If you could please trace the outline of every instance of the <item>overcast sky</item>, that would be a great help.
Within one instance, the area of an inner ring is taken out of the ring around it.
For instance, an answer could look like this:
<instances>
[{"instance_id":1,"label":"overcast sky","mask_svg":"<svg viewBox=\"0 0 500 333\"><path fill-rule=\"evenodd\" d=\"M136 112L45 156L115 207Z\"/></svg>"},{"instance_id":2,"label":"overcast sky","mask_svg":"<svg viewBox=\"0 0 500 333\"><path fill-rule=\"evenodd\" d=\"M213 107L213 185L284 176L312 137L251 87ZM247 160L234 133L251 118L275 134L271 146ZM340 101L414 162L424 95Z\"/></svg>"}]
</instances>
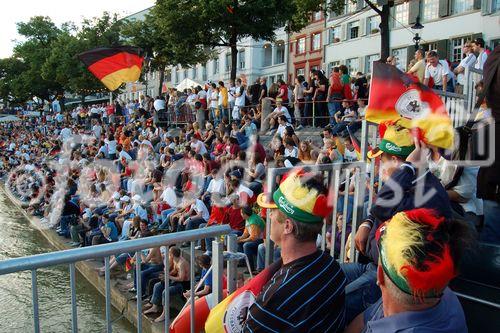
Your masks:
<instances>
[{"instance_id":1,"label":"overcast sky","mask_svg":"<svg viewBox=\"0 0 500 333\"><path fill-rule=\"evenodd\" d=\"M99 16L105 11L112 13L118 13L121 17L138 12L153 5L155 0L80 0L76 1L72 0L2 0L0 15L0 58L8 57L12 54L12 50L15 44L15 40L19 40L19 36L16 29L16 22L28 21L30 17L38 15L49 16L58 25L67 21L72 21L78 24L82 21L82 18L88 18Z\"/></svg>"}]
</instances>

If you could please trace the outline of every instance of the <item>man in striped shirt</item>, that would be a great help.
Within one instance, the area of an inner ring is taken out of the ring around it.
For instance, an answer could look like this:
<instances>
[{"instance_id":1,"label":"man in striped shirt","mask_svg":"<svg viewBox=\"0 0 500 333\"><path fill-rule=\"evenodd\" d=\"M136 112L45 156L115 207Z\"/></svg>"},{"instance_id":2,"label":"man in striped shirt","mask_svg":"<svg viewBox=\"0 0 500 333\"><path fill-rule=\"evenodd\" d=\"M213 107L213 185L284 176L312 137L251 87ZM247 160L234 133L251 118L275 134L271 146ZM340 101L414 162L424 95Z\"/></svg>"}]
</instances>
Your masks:
<instances>
[{"instance_id":1,"label":"man in striped shirt","mask_svg":"<svg viewBox=\"0 0 500 333\"><path fill-rule=\"evenodd\" d=\"M243 331L248 332L338 332L344 328L344 291L346 279L338 264L331 256L317 249L316 240L321 230L324 218L331 210L326 200L324 187L315 175L306 174L298 170L291 172L283 181L278 189L273 195L274 202L268 202L263 194L256 201L263 207L271 209L271 238L281 249L282 260L274 264L281 266L265 286L250 309Z\"/></svg>"}]
</instances>

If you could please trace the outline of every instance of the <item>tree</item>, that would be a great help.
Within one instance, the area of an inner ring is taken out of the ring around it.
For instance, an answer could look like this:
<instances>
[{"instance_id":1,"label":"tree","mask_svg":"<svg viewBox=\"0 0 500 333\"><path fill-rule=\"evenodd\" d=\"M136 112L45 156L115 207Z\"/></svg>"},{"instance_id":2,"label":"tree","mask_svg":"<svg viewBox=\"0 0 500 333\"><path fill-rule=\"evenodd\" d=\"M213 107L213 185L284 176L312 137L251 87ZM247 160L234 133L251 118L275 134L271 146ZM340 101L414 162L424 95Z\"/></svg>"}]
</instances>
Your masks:
<instances>
[{"instance_id":1,"label":"tree","mask_svg":"<svg viewBox=\"0 0 500 333\"><path fill-rule=\"evenodd\" d=\"M81 29L77 29L73 26L66 29L63 33L59 34L57 38L52 44L52 51L46 60L42 68L42 77L46 79L52 79L63 87L65 91L79 94L83 101L90 91L94 91L103 88L103 84L91 74L82 62L78 60L77 55L88 50L99 47L106 47L115 46L120 44L120 34L121 24L115 15L105 13L100 17L84 20Z\"/></svg>"},{"instance_id":2,"label":"tree","mask_svg":"<svg viewBox=\"0 0 500 333\"><path fill-rule=\"evenodd\" d=\"M238 49L237 43L244 38L249 37L255 40L273 40L275 36L275 30L286 25L288 31L298 31L308 24L313 12L326 9L324 0L293 0L285 2L280 0L255 0L251 1L231 0L195 0L189 1L167 0L157 0L156 5L152 8L150 19L158 34L151 37L161 36L160 40L167 41L174 59L181 65L193 65L209 58L213 55L209 50L219 47L231 47L231 79L235 79ZM343 7L343 1L339 0L330 1L329 8L336 10ZM187 54L186 58L179 56Z\"/></svg>"},{"instance_id":3,"label":"tree","mask_svg":"<svg viewBox=\"0 0 500 333\"><path fill-rule=\"evenodd\" d=\"M393 0L379 0L374 3L370 0L365 0L366 3L380 16L381 20L379 25L381 37L381 53L380 51L382 62L389 57L390 51L390 30L389 26L390 10L391 7L395 5ZM381 8L377 7L377 3L382 4Z\"/></svg>"},{"instance_id":4,"label":"tree","mask_svg":"<svg viewBox=\"0 0 500 333\"><path fill-rule=\"evenodd\" d=\"M22 61L14 57L0 59L0 97L5 103L20 104L26 101L31 97L28 92L23 89L23 85L20 79L22 73L27 69L27 65Z\"/></svg>"},{"instance_id":5,"label":"tree","mask_svg":"<svg viewBox=\"0 0 500 333\"><path fill-rule=\"evenodd\" d=\"M52 44L63 31L54 24L49 17L37 16L31 18L28 22L17 23L18 33L25 38L25 41L17 44L14 49L14 58L19 59L24 65L23 71L21 72L17 81L17 87L19 94L33 97L37 97L42 100L49 100L50 96L62 90L61 85L51 78L46 79L42 77L42 67L52 51Z\"/></svg>"}]
</instances>

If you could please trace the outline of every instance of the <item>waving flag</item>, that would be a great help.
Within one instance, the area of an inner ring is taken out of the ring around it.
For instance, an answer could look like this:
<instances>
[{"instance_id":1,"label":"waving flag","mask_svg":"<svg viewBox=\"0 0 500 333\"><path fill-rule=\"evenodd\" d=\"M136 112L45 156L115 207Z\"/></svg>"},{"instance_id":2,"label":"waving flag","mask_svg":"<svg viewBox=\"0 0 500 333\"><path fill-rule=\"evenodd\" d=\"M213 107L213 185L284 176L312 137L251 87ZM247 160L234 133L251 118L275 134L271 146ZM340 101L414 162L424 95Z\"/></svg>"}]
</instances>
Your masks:
<instances>
[{"instance_id":1,"label":"waving flag","mask_svg":"<svg viewBox=\"0 0 500 333\"><path fill-rule=\"evenodd\" d=\"M248 310L255 301L264 286L270 280L273 275L281 266L281 260L269 266L243 286L234 292L226 298L214 308L210 312L205 325L205 331L212 333L232 333L241 332L248 315Z\"/></svg>"},{"instance_id":2,"label":"waving flag","mask_svg":"<svg viewBox=\"0 0 500 333\"><path fill-rule=\"evenodd\" d=\"M140 54L142 53L140 48L129 46L120 46L122 47L104 48L98 48L79 54L78 57L87 67L90 72L97 78L111 91L117 90L123 82L133 82L138 80L140 76L144 57Z\"/></svg>"},{"instance_id":3,"label":"waving flag","mask_svg":"<svg viewBox=\"0 0 500 333\"><path fill-rule=\"evenodd\" d=\"M368 105L366 111L366 120L376 123L398 120L398 124L408 128L419 128L426 143L442 148L451 148L453 144L453 129L452 122L441 98L429 88L416 81L410 76L400 71L396 67L378 62L374 62L372 78Z\"/></svg>"}]
</instances>

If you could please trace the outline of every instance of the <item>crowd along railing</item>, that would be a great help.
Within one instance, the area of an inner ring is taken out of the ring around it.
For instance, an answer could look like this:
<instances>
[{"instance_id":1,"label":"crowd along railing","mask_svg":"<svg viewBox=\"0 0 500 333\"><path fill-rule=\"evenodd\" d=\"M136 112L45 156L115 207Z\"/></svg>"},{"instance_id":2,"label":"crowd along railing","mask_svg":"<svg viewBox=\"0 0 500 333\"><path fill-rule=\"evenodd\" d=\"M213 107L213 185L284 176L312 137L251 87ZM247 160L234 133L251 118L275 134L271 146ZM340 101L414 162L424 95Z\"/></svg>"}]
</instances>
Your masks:
<instances>
[{"instance_id":1,"label":"crowd along railing","mask_svg":"<svg viewBox=\"0 0 500 333\"><path fill-rule=\"evenodd\" d=\"M110 257L119 253L135 253L135 271L137 286L137 315L136 322L137 332L142 332L142 301L141 278L141 251L150 248L161 247L164 254L165 293L164 297L165 311L165 320L164 325L165 332L169 332L170 321L169 300L169 261L168 250L169 246L186 242L190 242L190 268L191 272L190 283L190 304L191 308L190 315L190 331L195 333L195 281L194 277L195 263L194 257L195 253L195 242L202 239L215 238L213 242L212 271L213 277L213 297L216 304L222 300L223 250L223 244L218 240L221 236L230 234L231 228L227 225L211 227L161 235L120 242L47 253L11 259L0 261L0 275L4 275L27 270L31 271L31 280L33 315L33 325L35 333L40 332L39 304L37 286L37 270L43 268L59 265L68 265L70 274L71 303L72 315L72 332L78 332L78 324L76 288L75 263L91 259L99 259L104 258L105 268L105 300L107 333L112 332L111 304ZM234 282L236 277L232 276L227 279Z\"/></svg>"}]
</instances>

